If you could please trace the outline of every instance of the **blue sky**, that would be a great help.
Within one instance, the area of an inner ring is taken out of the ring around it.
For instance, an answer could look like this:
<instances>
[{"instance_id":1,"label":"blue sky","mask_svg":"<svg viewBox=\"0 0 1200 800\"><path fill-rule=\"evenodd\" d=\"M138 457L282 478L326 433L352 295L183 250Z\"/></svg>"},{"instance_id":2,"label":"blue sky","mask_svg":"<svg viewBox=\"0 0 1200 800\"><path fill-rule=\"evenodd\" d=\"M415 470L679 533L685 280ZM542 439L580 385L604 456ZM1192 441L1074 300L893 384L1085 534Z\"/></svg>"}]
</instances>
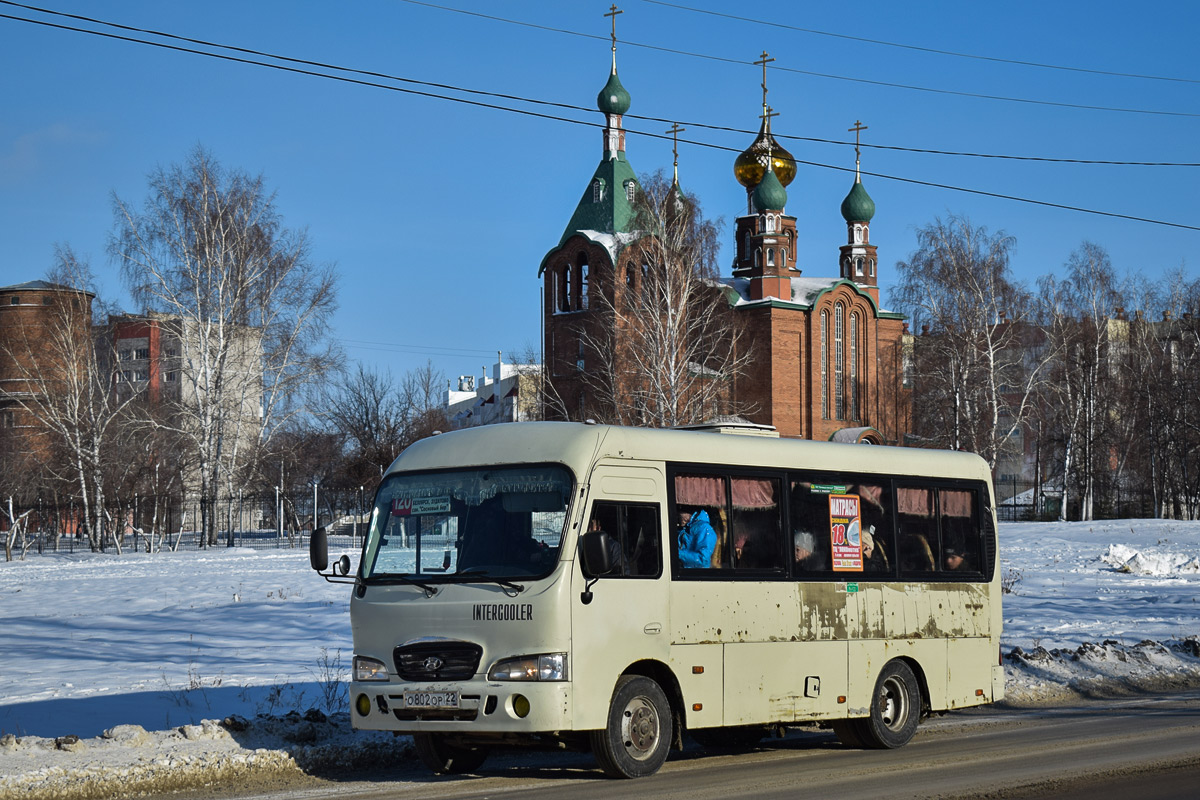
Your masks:
<instances>
[{"instance_id":1,"label":"blue sky","mask_svg":"<svg viewBox=\"0 0 1200 800\"><path fill-rule=\"evenodd\" d=\"M430 359L449 376L476 373L496 355L539 344L540 258L556 244L601 154L601 117L594 104L610 65L608 3L445 0L439 6L402 0L241 2L34 0L43 8L326 64L593 109L580 112L485 98L476 99L588 123L581 125L247 65L0 18L0 286L43 277L59 242L90 258L107 298L129 304L105 247L113 225L111 196L139 202L153 168L182 161L200 143L225 166L264 174L288 226L308 229L315 260L336 264L341 277L336 332L350 359L400 374ZM1065 159L1195 163L1200 119L1200 67L1182 39L1200 29L1200 3L1168 2L1149 7L1125 2L934 2L782 3L772 8L706 0L627 0L617 21L619 75L632 97L626 151L639 174L672 167L670 141L631 132L662 134L674 119L687 128L680 147L680 181L729 232L746 199L732 175L732 160L754 135L701 128L697 124L756 131L761 102L759 53L776 58L768 75L775 131L797 159L853 170L853 146L784 139L789 136L846 141L857 118L867 125L865 144ZM885 304L896 261L913 251L916 228L951 212L1017 237L1014 271L1025 282L1057 270L1084 239L1107 248L1119 273L1154 279L1181 265L1195 277L1200 231L1105 217L868 176L863 181L877 204L871 239L879 249ZM864 171L1200 227L1200 168L1066 164L964 157L863 148ZM838 210L853 173L801 164L786 209L798 218L800 267L809 276L833 274L846 231ZM967 58L844 38L855 37L980 56L1185 80L1134 78ZM0 13L98 30L119 31L0 3ZM1057 103L1166 113L1070 108ZM946 92L1020 98L1016 102ZM678 6L746 17L736 20Z\"/></svg>"}]
</instances>

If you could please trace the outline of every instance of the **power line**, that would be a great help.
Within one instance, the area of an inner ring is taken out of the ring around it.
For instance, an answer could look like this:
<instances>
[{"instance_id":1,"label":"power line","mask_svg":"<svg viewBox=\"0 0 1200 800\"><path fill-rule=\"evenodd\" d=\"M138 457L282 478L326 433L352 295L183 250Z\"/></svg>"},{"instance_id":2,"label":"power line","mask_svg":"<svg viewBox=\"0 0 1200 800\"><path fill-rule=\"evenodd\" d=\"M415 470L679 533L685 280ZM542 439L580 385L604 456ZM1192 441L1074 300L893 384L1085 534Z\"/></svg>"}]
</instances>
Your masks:
<instances>
[{"instance_id":1,"label":"power line","mask_svg":"<svg viewBox=\"0 0 1200 800\"><path fill-rule=\"evenodd\" d=\"M9 0L0 0L1 3L132 32L140 33L292 63L457 92L594 114L594 108L503 93L472 89L442 83L419 80L380 72L340 66L324 62L285 56L265 51L223 44L146 28L135 27L79 15L47 10ZM1200 163L1186 162L1153 162L1059 158L1002 154L989 154L865 143L861 143L860 147L883 150L966 157L1019 160L1052 163L1121 166L1198 167ZM757 131L684 120L674 120L644 115L626 114L626 118L665 123L679 122L690 126L754 136ZM781 134L775 131L774 136L779 139L851 146L852 142L832 139ZM129 41L153 44L139 39L125 39ZM556 32L560 29L545 28ZM193 53L198 51L184 50Z\"/></svg>"},{"instance_id":2,"label":"power line","mask_svg":"<svg viewBox=\"0 0 1200 800\"><path fill-rule=\"evenodd\" d=\"M336 81L454 102L527 116L598 128L599 124L472 100L394 86L353 78L211 52L38 20L0 14L0 19L7 19L86 34L239 63L257 66ZM1038 200L878 173L862 173L883 179L1003 199L1030 204L1172 227L1200 231L1200 226L1195 226ZM741 149L693 140L681 140L688 144L731 152L740 152ZM849 168L796 159L796 163L839 171L850 172ZM626 130L626 132L664 140L668 138L663 134Z\"/></svg>"},{"instance_id":3,"label":"power line","mask_svg":"<svg viewBox=\"0 0 1200 800\"><path fill-rule=\"evenodd\" d=\"M768 68L776 71L850 82L929 93L1025 104L1108 112L1180 117L1200 117L1199 113L1163 110L1116 107L1082 104L995 95L929 87L833 74L780 66L776 64ZM418 0L401 0L407 3L509 24L541 30L608 42L610 37L589 34L501 17ZM751 66L753 62L620 39L622 45L700 59L738 65Z\"/></svg>"},{"instance_id":4,"label":"power line","mask_svg":"<svg viewBox=\"0 0 1200 800\"><path fill-rule=\"evenodd\" d=\"M1197 84L1200 79L1121 72L997 57L928 47L795 26L768 20L763 20L688 6L663 0L641 0L647 3L702 14L787 30L835 38L947 56L1023 66L1117 77Z\"/></svg>"}]
</instances>

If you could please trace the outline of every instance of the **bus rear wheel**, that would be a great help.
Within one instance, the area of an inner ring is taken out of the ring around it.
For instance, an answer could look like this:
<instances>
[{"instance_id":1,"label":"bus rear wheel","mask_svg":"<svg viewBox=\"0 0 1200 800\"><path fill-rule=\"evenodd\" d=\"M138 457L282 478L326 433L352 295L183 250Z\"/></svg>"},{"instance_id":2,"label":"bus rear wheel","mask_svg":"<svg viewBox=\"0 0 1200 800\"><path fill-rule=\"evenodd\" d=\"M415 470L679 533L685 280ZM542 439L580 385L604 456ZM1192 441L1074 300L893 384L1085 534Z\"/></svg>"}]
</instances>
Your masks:
<instances>
[{"instance_id":1,"label":"bus rear wheel","mask_svg":"<svg viewBox=\"0 0 1200 800\"><path fill-rule=\"evenodd\" d=\"M484 763L489 754L487 749L475 747L466 747L451 743L445 735L426 733L413 733L413 740L417 754L424 765L436 774L460 774L474 772Z\"/></svg>"},{"instance_id":2,"label":"bus rear wheel","mask_svg":"<svg viewBox=\"0 0 1200 800\"><path fill-rule=\"evenodd\" d=\"M907 744L915 734L919 720L921 708L921 695L917 680L911 668L904 661L894 660L885 665L877 680L872 698L870 717L855 720L858 737L864 747L875 749L894 749Z\"/></svg>"},{"instance_id":3,"label":"bus rear wheel","mask_svg":"<svg viewBox=\"0 0 1200 800\"><path fill-rule=\"evenodd\" d=\"M670 705L665 694L656 682L649 678L635 675L624 675L618 681L611 700L606 729L591 732L592 749L598 764L608 777L623 778L637 778L654 774L666 760L668 749L673 737L673 721Z\"/></svg>"}]
</instances>

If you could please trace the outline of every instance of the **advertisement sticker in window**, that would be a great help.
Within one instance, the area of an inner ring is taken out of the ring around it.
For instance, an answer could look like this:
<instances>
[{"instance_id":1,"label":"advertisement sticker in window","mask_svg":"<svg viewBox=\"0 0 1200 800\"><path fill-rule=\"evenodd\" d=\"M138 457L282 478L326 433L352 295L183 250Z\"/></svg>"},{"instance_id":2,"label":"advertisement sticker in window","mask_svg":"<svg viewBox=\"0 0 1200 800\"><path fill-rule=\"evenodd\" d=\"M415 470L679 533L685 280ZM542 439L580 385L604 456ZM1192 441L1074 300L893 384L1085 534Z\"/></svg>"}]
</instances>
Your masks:
<instances>
[{"instance_id":1,"label":"advertisement sticker in window","mask_svg":"<svg viewBox=\"0 0 1200 800\"><path fill-rule=\"evenodd\" d=\"M829 499L832 564L833 571L861 571L863 567L860 512L860 499L858 495L840 494L830 494Z\"/></svg>"}]
</instances>

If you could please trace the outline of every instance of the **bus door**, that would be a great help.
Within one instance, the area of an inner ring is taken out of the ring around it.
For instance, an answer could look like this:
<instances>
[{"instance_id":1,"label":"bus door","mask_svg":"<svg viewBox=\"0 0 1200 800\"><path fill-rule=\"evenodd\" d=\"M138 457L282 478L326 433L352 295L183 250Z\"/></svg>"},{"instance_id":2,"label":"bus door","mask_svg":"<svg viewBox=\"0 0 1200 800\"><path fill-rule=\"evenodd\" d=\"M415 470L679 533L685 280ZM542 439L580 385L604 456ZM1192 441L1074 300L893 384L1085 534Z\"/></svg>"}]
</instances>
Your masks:
<instances>
[{"instance_id":1,"label":"bus door","mask_svg":"<svg viewBox=\"0 0 1200 800\"><path fill-rule=\"evenodd\" d=\"M662 470L656 468L600 464L593 472L582 527L602 530L610 536L612 570L604 576L584 576L580 557L573 568L572 662L576 729L604 728L613 687L627 666L646 659L667 663L669 627L668 584L664 569L664 487Z\"/></svg>"}]
</instances>

